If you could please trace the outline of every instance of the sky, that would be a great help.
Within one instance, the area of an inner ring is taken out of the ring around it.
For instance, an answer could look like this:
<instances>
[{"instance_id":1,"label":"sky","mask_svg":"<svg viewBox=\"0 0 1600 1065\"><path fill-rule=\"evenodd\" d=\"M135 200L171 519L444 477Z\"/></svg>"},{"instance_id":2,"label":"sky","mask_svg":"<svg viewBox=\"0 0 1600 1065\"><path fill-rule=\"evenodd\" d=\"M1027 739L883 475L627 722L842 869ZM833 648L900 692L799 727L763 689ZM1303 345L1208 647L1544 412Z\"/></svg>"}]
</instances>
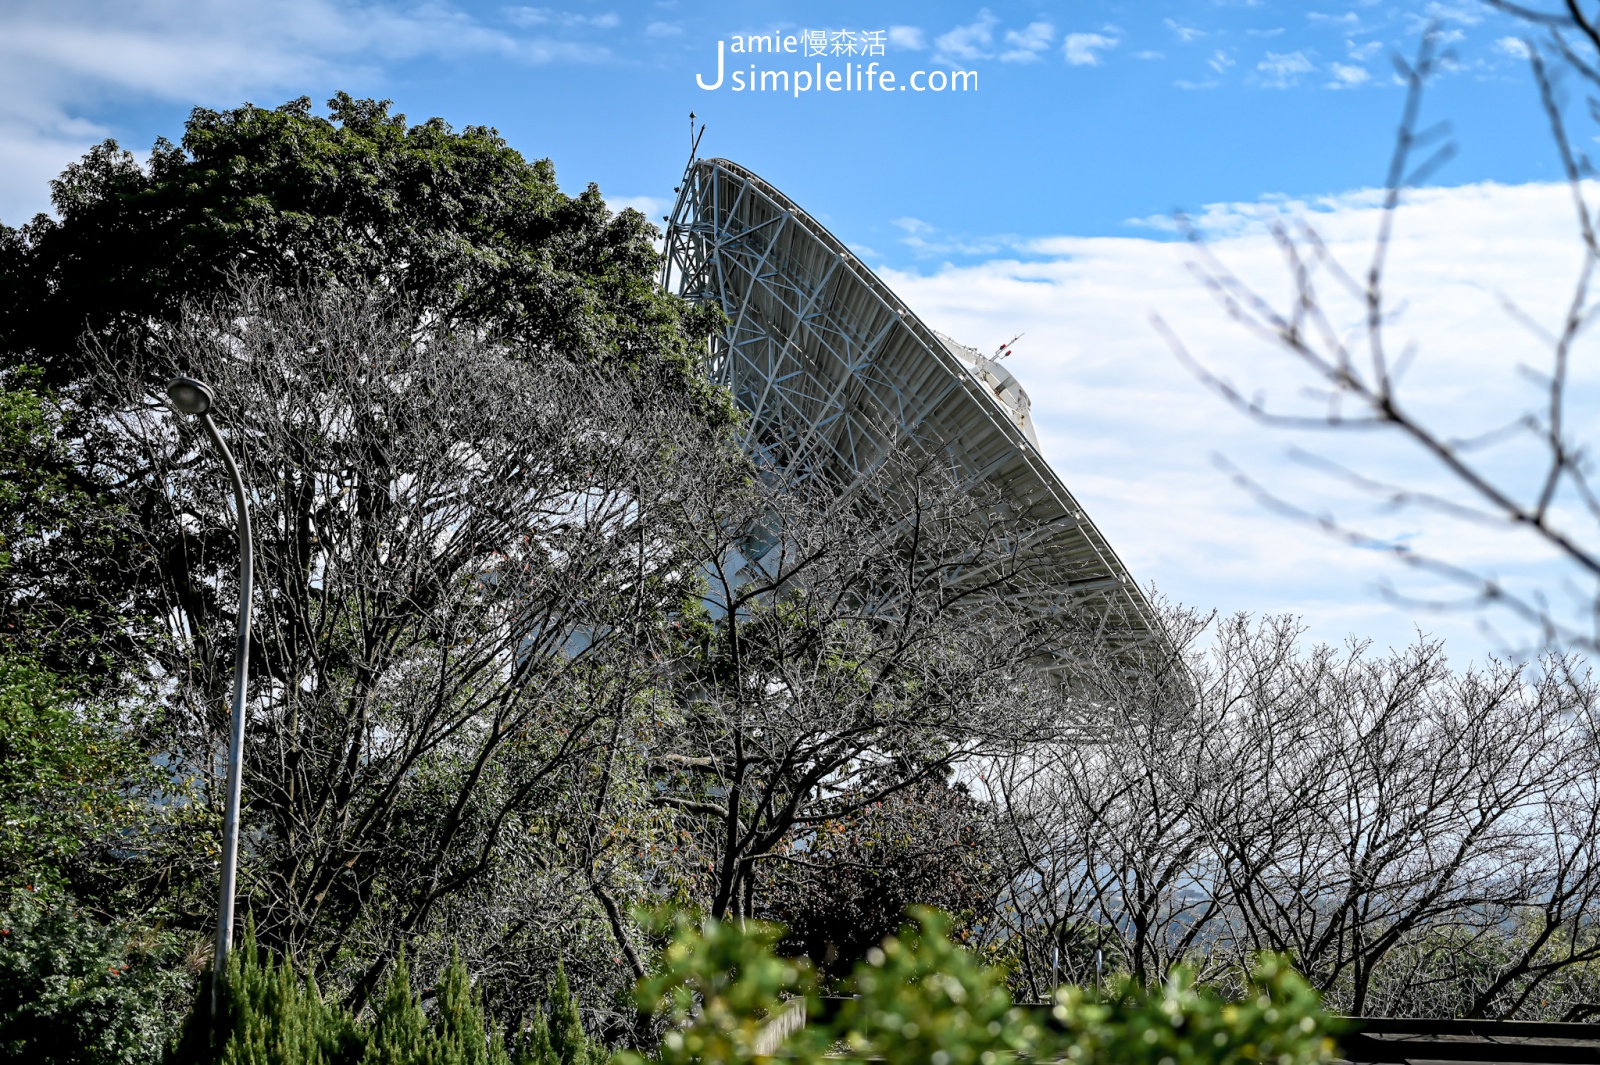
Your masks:
<instances>
[{"instance_id":1,"label":"sky","mask_svg":"<svg viewBox=\"0 0 1600 1065\"><path fill-rule=\"evenodd\" d=\"M1448 53L1424 101L1424 124L1444 123L1455 154L1409 197L1398 218L1389 280L1400 307L1391 348L1417 347L1405 394L1443 433L1480 434L1541 402L1533 372L1549 354L1535 327L1557 328L1582 261L1571 199L1526 60L1532 28L1473 0L1331 3L1270 0L956 2L570 2L547 7L497 3L315 0L0 0L0 220L14 225L49 207L48 180L94 143L109 137L142 154L159 135L179 140L188 110L351 94L387 98L412 119L494 126L527 157L551 157L568 192L595 182L612 202L661 218L688 157L691 110L706 127L701 153L728 157L759 173L831 229L933 326L986 351L1021 333L1009 365L1031 394L1044 452L1141 582L1197 608L1300 614L1312 639L1402 645L1421 631L1441 637L1461 664L1524 645L1527 634L1503 614L1428 608L1449 590L1397 562L1383 546L1409 546L1547 594L1558 611L1573 611L1583 589L1528 537L1411 508L1384 507L1325 469L1328 462L1449 495L1453 488L1414 448L1389 435L1294 434L1260 426L1216 396L1174 355L1174 346L1278 409L1317 409L1302 368L1231 321L1192 270L1196 256L1176 234L1175 210L1197 220L1218 258L1274 301L1288 298L1287 275L1267 229L1272 219L1306 219L1354 274L1364 270L1379 217L1373 188L1382 184L1404 95L1394 67L1431 31ZM1600 374L1586 339L1574 350L1574 426L1600 422ZM1237 485L1242 473L1275 499L1369 532L1367 550L1342 543ZM1498 475L1520 485L1534 473L1534 455L1514 440L1480 455ZM1597 128L1573 106L1574 145L1592 148ZM1337 328L1359 324L1359 304L1333 301ZM750 52L754 35L794 51ZM767 91L747 91L752 67L767 74ZM1567 79L1562 99L1581 105L1583 87Z\"/></svg>"}]
</instances>

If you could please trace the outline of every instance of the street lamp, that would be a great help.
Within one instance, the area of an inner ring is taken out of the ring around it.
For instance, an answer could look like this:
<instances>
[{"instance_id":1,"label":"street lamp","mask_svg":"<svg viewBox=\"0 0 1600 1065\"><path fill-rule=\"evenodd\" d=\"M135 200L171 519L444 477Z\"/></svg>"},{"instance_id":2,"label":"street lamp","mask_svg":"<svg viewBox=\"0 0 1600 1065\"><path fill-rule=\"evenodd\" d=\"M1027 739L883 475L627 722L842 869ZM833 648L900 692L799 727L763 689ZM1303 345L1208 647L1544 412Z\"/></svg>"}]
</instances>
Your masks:
<instances>
[{"instance_id":1,"label":"street lamp","mask_svg":"<svg viewBox=\"0 0 1600 1065\"><path fill-rule=\"evenodd\" d=\"M237 511L240 554L240 590L223 843L218 925L212 987L212 1007L214 1017L219 1007L218 986L225 977L233 930L241 792L242 765L253 574L252 537L249 507L243 481L236 462L210 415L214 400L211 388L198 380L179 376L168 383L166 388L171 406L180 413L196 416L220 454L232 482Z\"/></svg>"}]
</instances>

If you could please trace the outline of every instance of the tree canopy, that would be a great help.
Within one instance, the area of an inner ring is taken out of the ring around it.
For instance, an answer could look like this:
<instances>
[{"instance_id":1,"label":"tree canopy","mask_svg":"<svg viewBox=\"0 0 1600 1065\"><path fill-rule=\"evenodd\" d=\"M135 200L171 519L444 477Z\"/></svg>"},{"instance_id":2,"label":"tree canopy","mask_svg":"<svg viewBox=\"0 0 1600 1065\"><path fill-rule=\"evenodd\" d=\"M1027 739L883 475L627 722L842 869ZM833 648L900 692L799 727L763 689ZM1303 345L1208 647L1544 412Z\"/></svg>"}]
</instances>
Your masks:
<instances>
[{"instance_id":1,"label":"tree canopy","mask_svg":"<svg viewBox=\"0 0 1600 1065\"><path fill-rule=\"evenodd\" d=\"M51 183L57 218L40 215L19 228L0 226L0 358L42 366L52 386L74 380L81 368L77 345L84 332L143 331L176 315L184 301L222 291L231 272L286 282L383 282L449 321L468 323L539 350L621 365L666 385L693 386L691 348L709 319L658 290L651 226L638 211L611 212L593 183L575 197L561 192L550 160L528 161L491 128L472 125L458 132L439 117L412 126L384 102L339 93L323 117L305 96L270 110L250 104L228 110L193 109L179 144L158 139L146 165L108 139Z\"/></svg>"}]
</instances>

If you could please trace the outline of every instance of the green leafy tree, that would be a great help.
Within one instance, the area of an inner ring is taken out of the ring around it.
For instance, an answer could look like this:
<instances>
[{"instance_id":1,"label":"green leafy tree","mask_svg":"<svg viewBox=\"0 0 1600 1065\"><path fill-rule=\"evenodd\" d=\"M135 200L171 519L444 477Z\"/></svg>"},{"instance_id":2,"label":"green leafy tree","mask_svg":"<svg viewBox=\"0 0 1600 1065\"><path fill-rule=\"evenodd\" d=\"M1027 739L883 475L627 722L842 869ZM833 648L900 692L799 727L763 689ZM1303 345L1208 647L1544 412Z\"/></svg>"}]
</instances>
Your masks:
<instances>
[{"instance_id":1,"label":"green leafy tree","mask_svg":"<svg viewBox=\"0 0 1600 1065\"><path fill-rule=\"evenodd\" d=\"M114 591L127 586L127 572L143 558L130 542L114 502L73 457L60 408L30 366L0 370L0 654L24 654L51 671L77 677L80 685L111 689L149 629L138 621L138 605Z\"/></svg>"},{"instance_id":2,"label":"green leafy tree","mask_svg":"<svg viewBox=\"0 0 1600 1065\"><path fill-rule=\"evenodd\" d=\"M957 920L952 935L963 936L974 917L990 912L1010 870L997 837L995 813L960 784L934 777L889 794L846 816L797 827L769 863L768 879L755 906L760 917L782 923L788 931L778 949L808 957L827 980L844 979L884 937L898 930L908 906L918 903L948 912Z\"/></svg>"},{"instance_id":3,"label":"green leafy tree","mask_svg":"<svg viewBox=\"0 0 1600 1065\"><path fill-rule=\"evenodd\" d=\"M116 876L115 868L137 864L131 853L153 816L142 791L155 785L155 772L143 753L120 728L114 707L75 694L61 679L26 658L0 650L0 890L27 884L79 882ZM123 853L123 859L103 853L114 843Z\"/></svg>"},{"instance_id":4,"label":"green leafy tree","mask_svg":"<svg viewBox=\"0 0 1600 1065\"><path fill-rule=\"evenodd\" d=\"M281 283L379 281L409 294L453 322L473 323L543 350L558 350L639 369L667 387L689 387L690 336L684 304L656 290L652 226L635 210L611 213L593 184L576 197L561 193L550 161L529 162L487 126L456 131L439 117L412 125L388 103L337 94L320 117L305 96L278 108L194 109L178 146L158 139L146 167L112 140L99 145L51 184L57 220L40 215L19 229L0 229L0 353L43 365L52 383L75 380L81 370L75 345L83 332L144 334L152 322L174 319L184 301L220 292L231 270Z\"/></svg>"}]
</instances>

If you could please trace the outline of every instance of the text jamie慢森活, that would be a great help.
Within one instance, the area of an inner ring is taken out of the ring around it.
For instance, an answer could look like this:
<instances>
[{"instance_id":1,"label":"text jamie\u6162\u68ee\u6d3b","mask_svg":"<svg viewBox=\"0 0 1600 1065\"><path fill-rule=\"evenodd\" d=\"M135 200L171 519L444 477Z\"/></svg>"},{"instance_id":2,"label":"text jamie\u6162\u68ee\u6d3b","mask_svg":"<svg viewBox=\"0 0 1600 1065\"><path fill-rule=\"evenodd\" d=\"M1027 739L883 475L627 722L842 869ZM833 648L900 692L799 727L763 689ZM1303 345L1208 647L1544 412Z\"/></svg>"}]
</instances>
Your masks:
<instances>
[{"instance_id":1,"label":"text jamie\u6162\u68ee\u6d3b","mask_svg":"<svg viewBox=\"0 0 1600 1065\"><path fill-rule=\"evenodd\" d=\"M904 78L871 57L886 55L887 31L805 31L793 34L737 35L716 42L716 76L710 81L700 72L695 75L698 87L709 92L727 87L734 92L778 92L798 97L807 92L957 92L976 91L979 73L968 70L915 70ZM825 68L821 58L806 68L784 69L762 68L752 61L746 69L727 70L729 54L759 54L843 59L842 65Z\"/></svg>"}]
</instances>

